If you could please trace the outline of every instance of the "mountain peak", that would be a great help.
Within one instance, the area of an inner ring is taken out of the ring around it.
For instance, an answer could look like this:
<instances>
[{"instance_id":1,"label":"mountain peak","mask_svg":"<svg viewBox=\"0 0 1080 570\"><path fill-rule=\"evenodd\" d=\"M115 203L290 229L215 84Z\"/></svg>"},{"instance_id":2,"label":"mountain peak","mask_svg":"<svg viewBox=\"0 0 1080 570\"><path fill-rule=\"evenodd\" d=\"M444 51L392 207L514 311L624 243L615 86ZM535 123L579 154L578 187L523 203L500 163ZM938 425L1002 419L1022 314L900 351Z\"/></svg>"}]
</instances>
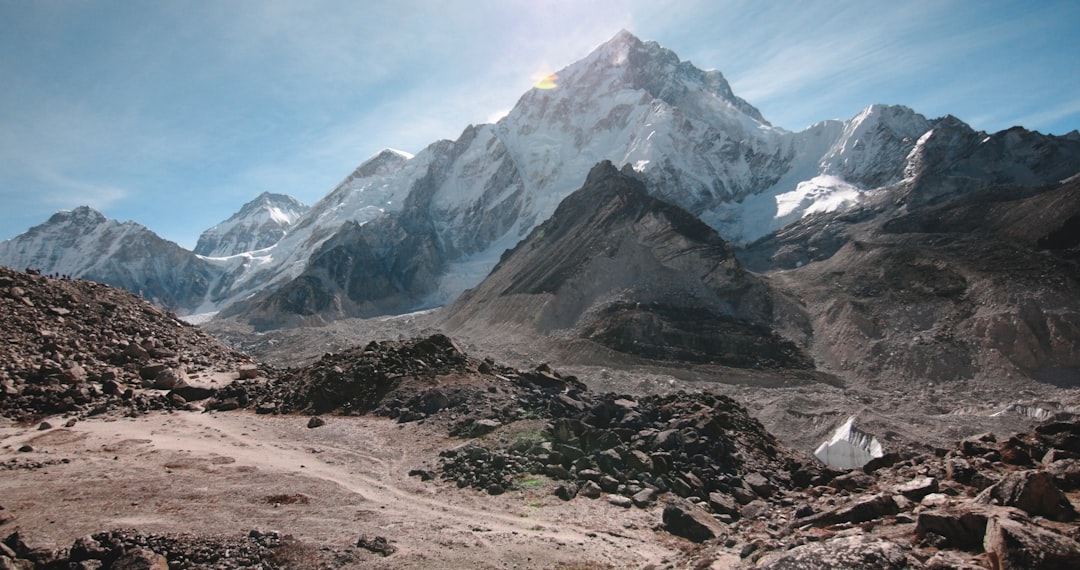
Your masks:
<instances>
[{"instance_id":1,"label":"mountain peak","mask_svg":"<svg viewBox=\"0 0 1080 570\"><path fill-rule=\"evenodd\" d=\"M309 208L293 197L283 194L263 192L254 199L243 205L240 210L224 221L212 227L201 234L194 250L196 254L211 257L225 257L262 249L272 246L286 234L288 228Z\"/></svg>"},{"instance_id":2,"label":"mountain peak","mask_svg":"<svg viewBox=\"0 0 1080 570\"><path fill-rule=\"evenodd\" d=\"M69 224L76 223L82 225L97 225L108 220L103 214L91 207L86 205L81 205L70 211L59 211L49 218L47 224Z\"/></svg>"}]
</instances>

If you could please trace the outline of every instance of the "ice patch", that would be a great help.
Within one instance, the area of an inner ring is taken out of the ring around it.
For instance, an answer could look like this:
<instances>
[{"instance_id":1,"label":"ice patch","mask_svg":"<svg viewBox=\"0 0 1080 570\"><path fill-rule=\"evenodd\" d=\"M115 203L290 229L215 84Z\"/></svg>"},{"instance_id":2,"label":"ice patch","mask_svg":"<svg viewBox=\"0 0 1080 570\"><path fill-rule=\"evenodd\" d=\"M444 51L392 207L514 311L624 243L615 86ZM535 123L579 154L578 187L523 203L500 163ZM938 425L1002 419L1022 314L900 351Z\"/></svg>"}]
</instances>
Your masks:
<instances>
[{"instance_id":1,"label":"ice patch","mask_svg":"<svg viewBox=\"0 0 1080 570\"><path fill-rule=\"evenodd\" d=\"M809 180L798 183L795 190L775 195L776 211L775 218L781 219L793 214L800 214L804 217L814 213L826 213L848 208L858 203L861 199L863 192L860 188L851 184L836 176L828 175L820 175Z\"/></svg>"},{"instance_id":2,"label":"ice patch","mask_svg":"<svg viewBox=\"0 0 1080 570\"><path fill-rule=\"evenodd\" d=\"M880 442L873 436L857 430L853 425L855 417L851 415L845 423L838 427L830 439L822 443L814 452L814 456L830 467L841 469L853 469L861 467L874 458L881 457L884 453Z\"/></svg>"}]
</instances>

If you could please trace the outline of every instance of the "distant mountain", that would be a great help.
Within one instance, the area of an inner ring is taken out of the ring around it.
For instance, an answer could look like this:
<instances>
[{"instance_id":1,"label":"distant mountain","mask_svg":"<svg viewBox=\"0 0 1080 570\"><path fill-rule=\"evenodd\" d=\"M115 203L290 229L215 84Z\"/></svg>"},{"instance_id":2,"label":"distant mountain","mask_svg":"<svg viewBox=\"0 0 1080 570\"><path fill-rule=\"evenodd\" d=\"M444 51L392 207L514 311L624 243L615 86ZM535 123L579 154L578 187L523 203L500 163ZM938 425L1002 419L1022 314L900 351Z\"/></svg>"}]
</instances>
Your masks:
<instances>
[{"instance_id":1,"label":"distant mountain","mask_svg":"<svg viewBox=\"0 0 1080 570\"><path fill-rule=\"evenodd\" d=\"M43 273L75 276L129 290L164 308L184 313L188 308L198 306L213 295L213 289L222 276L222 269L134 222L117 222L86 206L69 211L58 212L45 222L12 239L0 243L0 262L8 267L40 269Z\"/></svg>"},{"instance_id":2,"label":"distant mountain","mask_svg":"<svg viewBox=\"0 0 1080 570\"><path fill-rule=\"evenodd\" d=\"M264 192L226 220L204 231L199 238L193 253L210 257L225 257L267 248L277 243L287 232L290 226L309 208L291 196Z\"/></svg>"},{"instance_id":3,"label":"distant mountain","mask_svg":"<svg viewBox=\"0 0 1080 570\"><path fill-rule=\"evenodd\" d=\"M502 335L511 330L534 336L552 335L585 339L621 353L653 359L714 363L743 368L810 368L813 362L802 350L773 331L773 294L762 279L742 269L732 248L712 229L682 209L649 196L645 186L628 166L621 174L609 161L593 167L581 189L568 196L551 216L518 245L505 254L488 277L474 289L468 291L446 309L446 330L476 335Z\"/></svg>"}]
</instances>

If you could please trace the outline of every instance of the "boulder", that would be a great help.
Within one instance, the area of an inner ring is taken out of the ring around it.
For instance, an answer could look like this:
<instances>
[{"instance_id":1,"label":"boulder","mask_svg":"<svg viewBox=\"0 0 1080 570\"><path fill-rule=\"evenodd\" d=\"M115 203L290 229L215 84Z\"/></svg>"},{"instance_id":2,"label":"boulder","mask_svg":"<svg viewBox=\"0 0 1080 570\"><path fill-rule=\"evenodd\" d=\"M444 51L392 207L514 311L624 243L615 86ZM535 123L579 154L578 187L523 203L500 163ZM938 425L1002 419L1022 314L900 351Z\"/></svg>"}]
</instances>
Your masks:
<instances>
[{"instance_id":1,"label":"boulder","mask_svg":"<svg viewBox=\"0 0 1080 570\"><path fill-rule=\"evenodd\" d=\"M928 536L933 535L944 538L948 546L971 551L980 551L986 529L987 521L995 514L995 508L983 505L973 504L965 504L950 508L926 510L918 514L915 533L925 540Z\"/></svg>"},{"instance_id":2,"label":"boulder","mask_svg":"<svg viewBox=\"0 0 1080 570\"><path fill-rule=\"evenodd\" d=\"M671 534L696 542L704 542L721 536L725 533L723 525L714 519L702 509L681 501L672 501L665 506L662 516L664 528Z\"/></svg>"},{"instance_id":3,"label":"boulder","mask_svg":"<svg viewBox=\"0 0 1080 570\"><path fill-rule=\"evenodd\" d=\"M894 515L899 512L899 508L892 496L888 494L881 493L859 498L849 503L798 520L799 525L811 524L815 526L825 526L843 523L857 523L869 521L889 515Z\"/></svg>"},{"instance_id":4,"label":"boulder","mask_svg":"<svg viewBox=\"0 0 1080 570\"><path fill-rule=\"evenodd\" d=\"M1018 508L1033 516L1042 516L1055 521L1064 522L1075 520L1077 516L1076 510L1062 491L1055 485L1053 476L1043 471L1026 470L1010 473L997 483L986 489L975 498L976 502L983 504L994 504Z\"/></svg>"},{"instance_id":5,"label":"boulder","mask_svg":"<svg viewBox=\"0 0 1080 570\"><path fill-rule=\"evenodd\" d=\"M992 567L999 570L1056 569L1066 570L1080 568L1080 543L1072 539L1029 522L1006 516L991 517L988 522L983 543L983 547L990 559Z\"/></svg>"}]
</instances>

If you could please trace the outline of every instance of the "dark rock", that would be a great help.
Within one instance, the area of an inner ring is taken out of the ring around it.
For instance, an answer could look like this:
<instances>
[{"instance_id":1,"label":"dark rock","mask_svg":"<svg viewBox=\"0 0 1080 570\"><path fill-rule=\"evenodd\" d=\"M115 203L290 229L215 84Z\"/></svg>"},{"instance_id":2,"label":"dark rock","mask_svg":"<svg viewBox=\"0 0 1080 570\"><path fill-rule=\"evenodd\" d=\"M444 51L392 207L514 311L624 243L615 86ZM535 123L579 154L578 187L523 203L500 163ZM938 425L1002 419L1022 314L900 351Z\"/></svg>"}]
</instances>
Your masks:
<instances>
[{"instance_id":1,"label":"dark rock","mask_svg":"<svg viewBox=\"0 0 1080 570\"><path fill-rule=\"evenodd\" d=\"M718 492L709 493L708 502L710 507L714 513L732 516L736 519L740 517L740 510L739 505L732 495Z\"/></svg>"},{"instance_id":2,"label":"dark rock","mask_svg":"<svg viewBox=\"0 0 1080 570\"><path fill-rule=\"evenodd\" d=\"M307 423L307 428L317 428L325 425L326 421L320 417L316 416L312 416Z\"/></svg>"},{"instance_id":3,"label":"dark rock","mask_svg":"<svg viewBox=\"0 0 1080 570\"><path fill-rule=\"evenodd\" d=\"M996 516L988 520L982 548L988 553L992 567L1000 570L1043 569L1071 569L1080 568L1080 542L1023 520L1007 516Z\"/></svg>"},{"instance_id":4,"label":"dark rock","mask_svg":"<svg viewBox=\"0 0 1080 570\"><path fill-rule=\"evenodd\" d=\"M988 520L995 512L995 507L971 504L966 504L950 508L929 510L919 513L915 530L917 536L924 537L932 534L944 538L948 546L971 551L980 551Z\"/></svg>"},{"instance_id":5,"label":"dark rock","mask_svg":"<svg viewBox=\"0 0 1080 570\"><path fill-rule=\"evenodd\" d=\"M714 519L705 511L696 507L680 501L674 501L665 505L662 516L663 525L666 531L674 535L696 542L703 542L720 537L725 533L723 525Z\"/></svg>"},{"instance_id":6,"label":"dark rock","mask_svg":"<svg viewBox=\"0 0 1080 570\"><path fill-rule=\"evenodd\" d=\"M851 471L835 478L828 485L833 488L850 491L862 490L871 486L875 480L872 477L861 471Z\"/></svg>"},{"instance_id":7,"label":"dark rock","mask_svg":"<svg viewBox=\"0 0 1080 570\"><path fill-rule=\"evenodd\" d=\"M157 376L169 368L167 364L159 362L153 362L140 367L139 372L139 376L143 379L153 381L157 378Z\"/></svg>"},{"instance_id":8,"label":"dark rock","mask_svg":"<svg viewBox=\"0 0 1080 570\"><path fill-rule=\"evenodd\" d=\"M48 430L53 428L52 424L46 421L44 421L39 424L38 429L40 431Z\"/></svg>"},{"instance_id":9,"label":"dark rock","mask_svg":"<svg viewBox=\"0 0 1080 570\"><path fill-rule=\"evenodd\" d=\"M985 490L976 497L976 502L987 504L996 504L1018 508L1033 516L1043 516L1049 519L1061 522L1076 520L1077 514L1068 498L1054 483L1053 476L1043 471L1026 470L1009 474L1002 480Z\"/></svg>"},{"instance_id":10,"label":"dark rock","mask_svg":"<svg viewBox=\"0 0 1080 570\"><path fill-rule=\"evenodd\" d=\"M435 479L435 474L433 471L420 469L411 469L408 474L411 477L415 476L419 477L421 481L429 481Z\"/></svg>"},{"instance_id":11,"label":"dark rock","mask_svg":"<svg viewBox=\"0 0 1080 570\"><path fill-rule=\"evenodd\" d=\"M658 494L655 489L645 488L633 495L630 499L634 505L640 508L646 508L652 505L655 501Z\"/></svg>"},{"instance_id":12,"label":"dark rock","mask_svg":"<svg viewBox=\"0 0 1080 570\"><path fill-rule=\"evenodd\" d=\"M881 456L873 458L862 466L863 473L870 474L879 469L892 466L899 462L902 458L898 452L887 452Z\"/></svg>"},{"instance_id":13,"label":"dark rock","mask_svg":"<svg viewBox=\"0 0 1080 570\"><path fill-rule=\"evenodd\" d=\"M618 495L609 495L607 499L610 504L620 507L625 508L629 508L636 503L630 498L624 496ZM643 505L645 506L639 505L641 508L645 508L648 504Z\"/></svg>"},{"instance_id":14,"label":"dark rock","mask_svg":"<svg viewBox=\"0 0 1080 570\"><path fill-rule=\"evenodd\" d=\"M595 499L601 497L602 489L595 482L589 481L579 488L578 494L586 498Z\"/></svg>"},{"instance_id":15,"label":"dark rock","mask_svg":"<svg viewBox=\"0 0 1080 570\"><path fill-rule=\"evenodd\" d=\"M877 519L889 515L893 515L899 513L899 508L891 495L878 493L870 496L857 498L852 502L819 513L798 521L800 525L805 524L812 524L816 526L825 526L842 523L859 523ZM746 516L745 507L743 515Z\"/></svg>"},{"instance_id":16,"label":"dark rock","mask_svg":"<svg viewBox=\"0 0 1080 570\"><path fill-rule=\"evenodd\" d=\"M391 544L385 537L379 536L375 536L370 538L366 535L362 535L355 546L372 552L384 557L390 556L397 551L397 547Z\"/></svg>"},{"instance_id":17,"label":"dark rock","mask_svg":"<svg viewBox=\"0 0 1080 570\"><path fill-rule=\"evenodd\" d=\"M562 484L555 487L554 493L557 497L565 501L568 501L574 498L578 493L577 485L571 484Z\"/></svg>"},{"instance_id":18,"label":"dark rock","mask_svg":"<svg viewBox=\"0 0 1080 570\"><path fill-rule=\"evenodd\" d=\"M759 473L750 473L743 477L744 482L748 485L755 494L762 498L770 498L776 491L776 487L765 477Z\"/></svg>"}]
</instances>

